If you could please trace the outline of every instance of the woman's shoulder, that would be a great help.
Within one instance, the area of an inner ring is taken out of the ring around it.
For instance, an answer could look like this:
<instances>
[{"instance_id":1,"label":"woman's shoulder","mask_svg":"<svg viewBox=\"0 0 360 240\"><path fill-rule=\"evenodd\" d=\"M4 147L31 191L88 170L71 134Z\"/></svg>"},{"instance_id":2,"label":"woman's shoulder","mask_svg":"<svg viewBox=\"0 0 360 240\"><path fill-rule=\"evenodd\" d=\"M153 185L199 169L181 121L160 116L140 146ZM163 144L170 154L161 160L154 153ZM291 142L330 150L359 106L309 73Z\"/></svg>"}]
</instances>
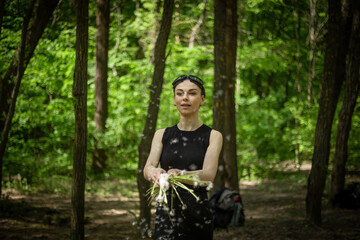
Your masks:
<instances>
[{"instance_id":1,"label":"woman's shoulder","mask_svg":"<svg viewBox=\"0 0 360 240\"><path fill-rule=\"evenodd\" d=\"M221 140L222 142L223 135L222 137L222 133L214 129L211 129L210 138L211 139Z\"/></svg>"},{"instance_id":2,"label":"woman's shoulder","mask_svg":"<svg viewBox=\"0 0 360 240\"><path fill-rule=\"evenodd\" d=\"M175 126L164 128L163 128L156 130L155 135L155 136L160 138L161 139L164 135L165 133L170 131L171 132L172 130L173 132L176 126L175 124Z\"/></svg>"},{"instance_id":3,"label":"woman's shoulder","mask_svg":"<svg viewBox=\"0 0 360 240\"><path fill-rule=\"evenodd\" d=\"M156 130L154 135L154 139L156 139L160 141L161 141L161 140L163 137L164 133L166 129L167 128L164 128Z\"/></svg>"},{"instance_id":4,"label":"woman's shoulder","mask_svg":"<svg viewBox=\"0 0 360 240\"><path fill-rule=\"evenodd\" d=\"M156 130L155 135L161 135L161 137L164 133L166 129L167 128L164 128Z\"/></svg>"},{"instance_id":5,"label":"woman's shoulder","mask_svg":"<svg viewBox=\"0 0 360 240\"><path fill-rule=\"evenodd\" d=\"M210 130L210 134L217 137L222 137L222 136L221 132L218 131L212 128L205 124L202 125L203 128L208 130L209 132Z\"/></svg>"}]
</instances>

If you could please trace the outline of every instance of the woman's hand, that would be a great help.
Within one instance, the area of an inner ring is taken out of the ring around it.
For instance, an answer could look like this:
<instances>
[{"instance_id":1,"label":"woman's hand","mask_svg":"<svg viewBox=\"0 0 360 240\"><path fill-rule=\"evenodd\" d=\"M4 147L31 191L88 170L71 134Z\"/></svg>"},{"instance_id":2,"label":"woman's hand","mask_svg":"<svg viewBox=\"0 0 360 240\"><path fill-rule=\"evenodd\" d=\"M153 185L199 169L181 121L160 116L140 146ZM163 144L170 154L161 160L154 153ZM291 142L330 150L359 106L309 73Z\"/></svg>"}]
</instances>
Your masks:
<instances>
[{"instance_id":1,"label":"woman's hand","mask_svg":"<svg viewBox=\"0 0 360 240\"><path fill-rule=\"evenodd\" d=\"M154 183L156 182L160 175L160 174L165 173L167 172L164 169L160 168L153 168L151 172L151 182Z\"/></svg>"},{"instance_id":2,"label":"woman's hand","mask_svg":"<svg viewBox=\"0 0 360 240\"><path fill-rule=\"evenodd\" d=\"M167 173L170 175L172 175L176 176L180 174L181 170L177 169L170 169L170 171L169 169Z\"/></svg>"}]
</instances>

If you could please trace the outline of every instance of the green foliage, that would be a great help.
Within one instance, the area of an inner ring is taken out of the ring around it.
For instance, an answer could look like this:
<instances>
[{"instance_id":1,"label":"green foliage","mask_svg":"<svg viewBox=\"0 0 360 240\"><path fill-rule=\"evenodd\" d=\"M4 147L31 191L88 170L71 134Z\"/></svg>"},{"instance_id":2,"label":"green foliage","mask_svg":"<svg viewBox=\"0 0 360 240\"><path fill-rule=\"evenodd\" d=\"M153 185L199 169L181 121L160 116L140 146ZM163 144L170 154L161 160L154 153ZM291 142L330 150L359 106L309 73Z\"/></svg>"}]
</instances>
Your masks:
<instances>
[{"instance_id":1,"label":"green foliage","mask_svg":"<svg viewBox=\"0 0 360 240\"><path fill-rule=\"evenodd\" d=\"M323 60L323 40L320 35L316 51L316 74L313 84L313 99L309 109L306 98L308 55L306 2L300 3L300 39L296 41L297 14L292 1L280 0L248 0L239 2L239 39L237 60L236 109L237 148L240 178L284 177L278 173L288 165L298 165L311 159L313 148ZM75 44L76 38L75 17L67 1L62 1L39 43L23 78L4 162L3 172L7 179L5 187L14 187L27 191L69 192L71 183L74 134L74 113L72 91L75 61ZM108 67L109 99L109 115L104 136L94 132L94 109L95 41L96 28L95 19L96 7L94 1L90 6L89 28L88 91L88 182L86 191L90 193L102 192L123 191L122 184L118 184L117 179L134 183L137 171L138 147L145 122L149 100L149 87L152 81L153 65L150 61L155 41L156 1L114 0L111 12L109 62ZM162 128L176 124L179 118L177 110L173 105L172 80L183 74L195 74L204 80L206 92L205 105L200 108L200 118L205 124L212 125L213 65L213 1L208 1L204 23L198 34L193 48L188 47L192 30L200 17L203 7L203 1L179 1L175 7L171 35L168 43L166 65L157 128ZM17 8L12 1L7 1L0 43L0 76L3 77L19 43L22 20L21 15L26 4ZM99 140L100 147L105 149L108 157L106 170L101 180L96 181L90 170L95 135ZM352 130L349 141L349 167L359 169L359 105L353 116ZM319 22L327 18L323 1L319 1ZM332 147L336 136L336 118L332 135ZM18 173L21 177L19 181L9 180ZM300 84L300 92L296 87L297 80ZM297 51L298 43L300 47L299 57ZM158 16L160 21L161 11Z\"/></svg>"}]
</instances>

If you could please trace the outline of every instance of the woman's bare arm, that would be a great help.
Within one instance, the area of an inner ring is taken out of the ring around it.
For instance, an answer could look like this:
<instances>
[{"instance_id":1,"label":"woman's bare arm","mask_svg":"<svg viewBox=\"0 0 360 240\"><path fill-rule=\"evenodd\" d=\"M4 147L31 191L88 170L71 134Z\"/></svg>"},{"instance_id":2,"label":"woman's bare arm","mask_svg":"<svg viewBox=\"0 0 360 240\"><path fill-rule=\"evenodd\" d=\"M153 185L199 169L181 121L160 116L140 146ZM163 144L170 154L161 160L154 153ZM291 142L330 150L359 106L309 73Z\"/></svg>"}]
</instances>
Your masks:
<instances>
[{"instance_id":1,"label":"woman's bare arm","mask_svg":"<svg viewBox=\"0 0 360 240\"><path fill-rule=\"evenodd\" d=\"M145 179L154 183L158 178L161 173L167 172L163 169L158 167L163 147L162 140L162 139L165 129L160 129L155 132L152 142L151 150L150 151L146 164L143 171Z\"/></svg>"}]
</instances>

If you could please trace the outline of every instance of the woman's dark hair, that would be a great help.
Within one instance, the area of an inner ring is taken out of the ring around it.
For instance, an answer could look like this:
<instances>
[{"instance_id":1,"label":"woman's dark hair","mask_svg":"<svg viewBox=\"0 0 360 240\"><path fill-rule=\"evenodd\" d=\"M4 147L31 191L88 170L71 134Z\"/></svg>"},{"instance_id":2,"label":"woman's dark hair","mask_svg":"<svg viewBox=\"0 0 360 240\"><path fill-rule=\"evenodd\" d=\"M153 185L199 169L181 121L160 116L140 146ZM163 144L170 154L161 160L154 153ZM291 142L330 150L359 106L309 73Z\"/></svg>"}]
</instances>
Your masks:
<instances>
[{"instance_id":1,"label":"woman's dark hair","mask_svg":"<svg viewBox=\"0 0 360 240\"><path fill-rule=\"evenodd\" d=\"M203 85L203 81L198 77L191 75L182 75L174 80L172 84L173 86L173 91L175 91L175 88L177 85L185 80L189 80L198 86L201 90L201 95L204 95L205 98L205 90Z\"/></svg>"}]
</instances>

